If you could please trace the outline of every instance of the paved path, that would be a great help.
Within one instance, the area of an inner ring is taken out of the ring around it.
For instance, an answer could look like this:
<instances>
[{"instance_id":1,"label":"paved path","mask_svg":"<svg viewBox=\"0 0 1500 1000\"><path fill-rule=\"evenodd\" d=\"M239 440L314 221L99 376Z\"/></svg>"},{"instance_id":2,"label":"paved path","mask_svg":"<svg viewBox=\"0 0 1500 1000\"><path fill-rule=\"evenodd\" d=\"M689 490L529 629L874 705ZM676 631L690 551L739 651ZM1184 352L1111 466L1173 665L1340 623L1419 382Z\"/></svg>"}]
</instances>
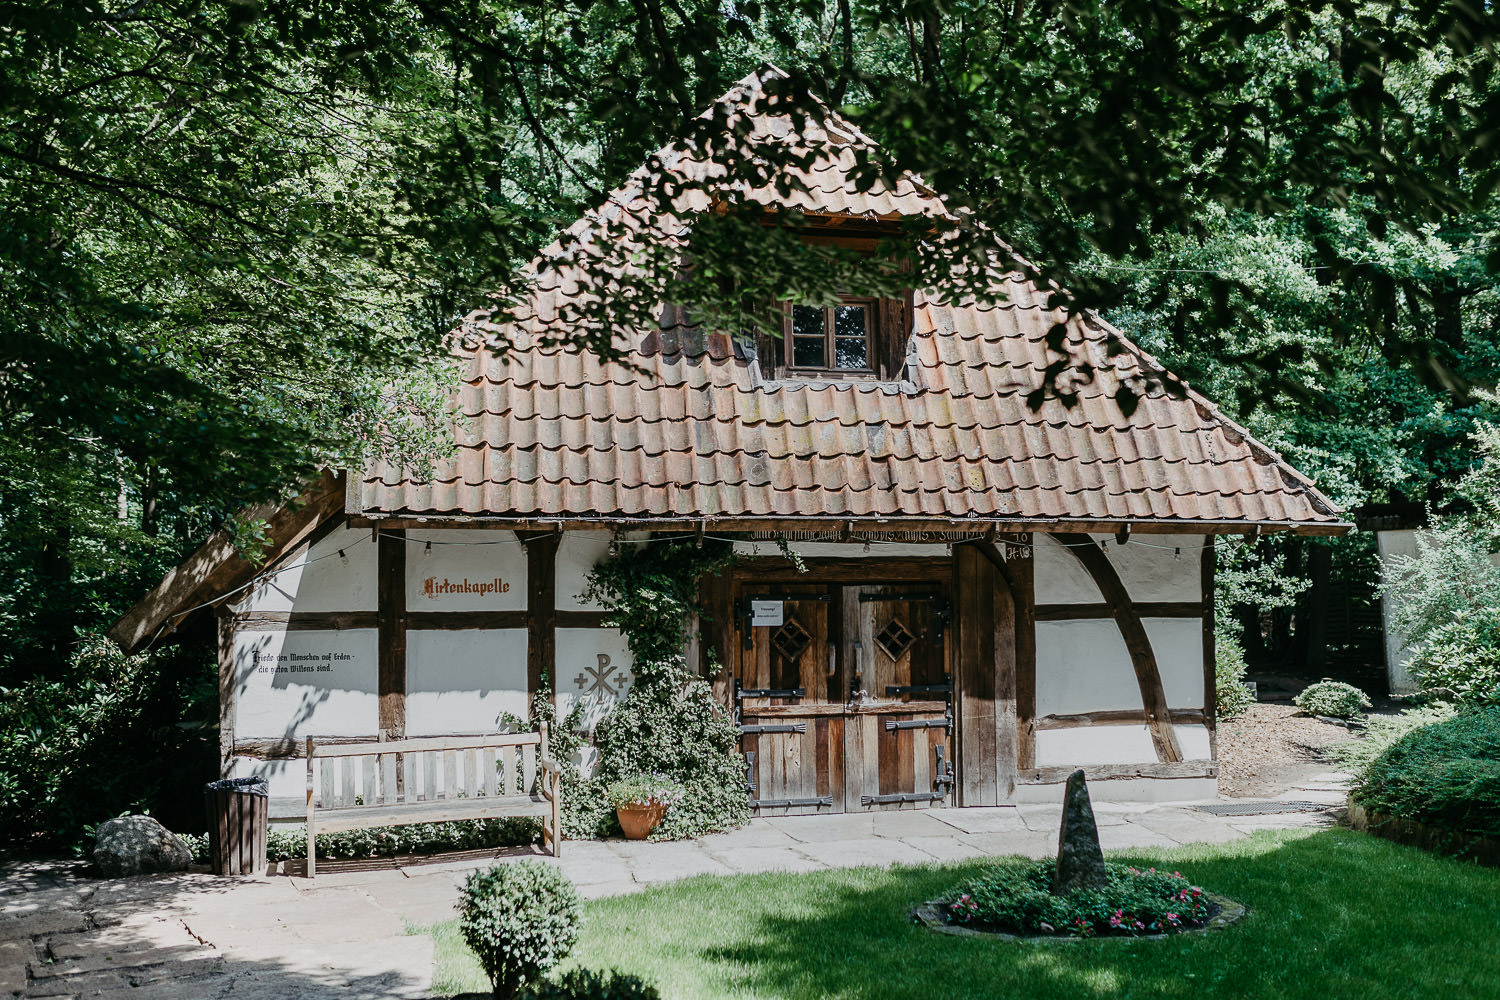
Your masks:
<instances>
[{"instance_id":1,"label":"paved path","mask_svg":"<svg viewBox=\"0 0 1500 1000\"><path fill-rule=\"evenodd\" d=\"M458 887L469 872L494 862L488 859L322 874L313 882L297 877L222 879L199 873L105 881L88 878L81 865L56 861L0 864L0 998L93 997L181 1000L258 1000L426 997L434 959L430 937L411 931L453 917ZM1005 854L1043 857L1055 851L1060 809L1054 805L761 819L736 832L676 843L566 842L560 865L587 898L619 894L690 875L926 863ZM1330 825L1330 812L1219 817L1184 806L1097 806L1096 815L1105 849L1233 841L1257 829ZM1340 776L1326 774L1284 797L1336 805L1344 800Z\"/></svg>"}]
</instances>

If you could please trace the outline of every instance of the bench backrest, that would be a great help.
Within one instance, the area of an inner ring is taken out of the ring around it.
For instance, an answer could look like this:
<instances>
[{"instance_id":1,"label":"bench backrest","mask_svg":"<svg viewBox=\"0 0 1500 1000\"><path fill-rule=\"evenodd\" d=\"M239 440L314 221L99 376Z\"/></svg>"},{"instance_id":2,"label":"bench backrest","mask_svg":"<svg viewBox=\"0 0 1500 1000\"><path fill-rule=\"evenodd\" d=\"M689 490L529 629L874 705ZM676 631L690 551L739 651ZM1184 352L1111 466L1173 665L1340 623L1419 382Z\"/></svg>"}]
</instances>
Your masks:
<instances>
[{"instance_id":1,"label":"bench backrest","mask_svg":"<svg viewBox=\"0 0 1500 1000\"><path fill-rule=\"evenodd\" d=\"M539 732L478 736L424 738L377 742L319 744L310 737L306 743L308 788L317 809L343 809L492 796L530 795L535 792L539 755L545 745L546 725Z\"/></svg>"}]
</instances>

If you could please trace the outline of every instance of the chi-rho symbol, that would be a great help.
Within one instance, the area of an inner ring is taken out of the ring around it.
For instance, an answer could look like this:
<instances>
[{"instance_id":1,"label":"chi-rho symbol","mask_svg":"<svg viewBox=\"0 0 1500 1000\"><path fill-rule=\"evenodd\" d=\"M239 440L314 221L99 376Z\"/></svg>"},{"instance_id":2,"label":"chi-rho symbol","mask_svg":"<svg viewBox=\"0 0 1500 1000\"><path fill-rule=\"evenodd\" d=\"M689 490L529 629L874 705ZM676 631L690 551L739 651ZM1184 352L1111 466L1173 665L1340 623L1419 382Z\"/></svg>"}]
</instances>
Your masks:
<instances>
[{"instance_id":1,"label":"chi-rho symbol","mask_svg":"<svg viewBox=\"0 0 1500 1000\"><path fill-rule=\"evenodd\" d=\"M583 696L596 695L607 697L618 697L630 683L631 677L629 670L612 663L609 654L599 653L597 657L597 665L585 668L574 680L574 684Z\"/></svg>"}]
</instances>

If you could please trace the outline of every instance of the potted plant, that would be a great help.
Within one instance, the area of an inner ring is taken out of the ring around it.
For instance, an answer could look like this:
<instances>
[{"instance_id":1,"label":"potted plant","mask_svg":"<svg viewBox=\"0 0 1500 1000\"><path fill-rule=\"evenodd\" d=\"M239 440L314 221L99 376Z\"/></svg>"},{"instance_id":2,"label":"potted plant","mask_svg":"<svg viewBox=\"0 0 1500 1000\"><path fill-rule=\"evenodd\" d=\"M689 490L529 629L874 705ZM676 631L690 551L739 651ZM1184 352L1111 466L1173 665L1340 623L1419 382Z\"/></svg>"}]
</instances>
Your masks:
<instances>
[{"instance_id":1,"label":"potted plant","mask_svg":"<svg viewBox=\"0 0 1500 1000\"><path fill-rule=\"evenodd\" d=\"M607 787L606 794L609 802L615 809L621 827L627 839L644 840L661 820L669 807L681 801L685 795L685 789L681 783L665 775L640 773L632 777L613 782Z\"/></svg>"}]
</instances>

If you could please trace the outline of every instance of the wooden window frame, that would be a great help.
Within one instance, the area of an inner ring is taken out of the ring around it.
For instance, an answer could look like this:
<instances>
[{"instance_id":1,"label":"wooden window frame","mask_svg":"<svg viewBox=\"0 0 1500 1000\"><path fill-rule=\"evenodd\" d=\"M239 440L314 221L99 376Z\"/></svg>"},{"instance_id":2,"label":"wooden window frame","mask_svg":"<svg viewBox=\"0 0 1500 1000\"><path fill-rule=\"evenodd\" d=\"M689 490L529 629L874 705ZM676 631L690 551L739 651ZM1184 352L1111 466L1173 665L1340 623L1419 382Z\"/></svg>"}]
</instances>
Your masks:
<instances>
[{"instance_id":1,"label":"wooden window frame","mask_svg":"<svg viewBox=\"0 0 1500 1000\"><path fill-rule=\"evenodd\" d=\"M886 312L894 304L889 300L867 296L841 295L837 303L821 307L789 302L782 303L782 343L779 350L782 371L789 377L810 377L827 379L874 380L882 376L880 360L884 355L882 337ZM837 368L836 363L823 366L800 366L795 363L795 337L793 329L793 309L799 306L821 309L823 314L824 357L826 362L836 362L836 337L834 323L835 308L856 305L865 308L865 368Z\"/></svg>"}]
</instances>

